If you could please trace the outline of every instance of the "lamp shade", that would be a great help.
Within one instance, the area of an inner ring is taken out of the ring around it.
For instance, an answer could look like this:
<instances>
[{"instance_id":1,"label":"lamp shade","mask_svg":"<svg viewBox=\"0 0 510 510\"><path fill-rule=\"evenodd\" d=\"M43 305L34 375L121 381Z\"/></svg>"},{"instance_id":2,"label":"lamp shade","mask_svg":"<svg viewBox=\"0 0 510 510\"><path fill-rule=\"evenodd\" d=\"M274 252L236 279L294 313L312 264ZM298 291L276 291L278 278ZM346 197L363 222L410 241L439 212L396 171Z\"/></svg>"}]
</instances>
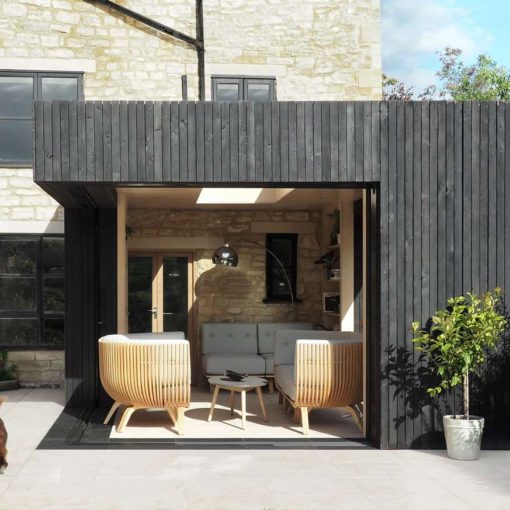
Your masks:
<instances>
[{"instance_id":1,"label":"lamp shade","mask_svg":"<svg viewBox=\"0 0 510 510\"><path fill-rule=\"evenodd\" d=\"M235 250L227 245L218 248L215 252L212 258L212 262L216 265L222 265L232 267L236 267L238 264L238 256Z\"/></svg>"}]
</instances>

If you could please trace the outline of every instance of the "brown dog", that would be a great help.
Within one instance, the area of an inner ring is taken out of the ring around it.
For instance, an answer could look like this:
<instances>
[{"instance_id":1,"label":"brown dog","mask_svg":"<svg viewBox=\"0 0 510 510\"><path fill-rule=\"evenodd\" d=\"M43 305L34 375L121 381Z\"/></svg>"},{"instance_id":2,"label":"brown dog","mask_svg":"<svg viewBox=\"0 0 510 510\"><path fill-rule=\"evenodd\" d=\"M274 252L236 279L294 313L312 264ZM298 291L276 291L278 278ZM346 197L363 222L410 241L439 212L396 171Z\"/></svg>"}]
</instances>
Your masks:
<instances>
[{"instance_id":1,"label":"brown dog","mask_svg":"<svg viewBox=\"0 0 510 510\"><path fill-rule=\"evenodd\" d=\"M8 465L6 458L7 454L7 447L6 449L8 434L2 419L0 417L0 472L6 469ZM5 398L0 398L0 406L5 400Z\"/></svg>"}]
</instances>

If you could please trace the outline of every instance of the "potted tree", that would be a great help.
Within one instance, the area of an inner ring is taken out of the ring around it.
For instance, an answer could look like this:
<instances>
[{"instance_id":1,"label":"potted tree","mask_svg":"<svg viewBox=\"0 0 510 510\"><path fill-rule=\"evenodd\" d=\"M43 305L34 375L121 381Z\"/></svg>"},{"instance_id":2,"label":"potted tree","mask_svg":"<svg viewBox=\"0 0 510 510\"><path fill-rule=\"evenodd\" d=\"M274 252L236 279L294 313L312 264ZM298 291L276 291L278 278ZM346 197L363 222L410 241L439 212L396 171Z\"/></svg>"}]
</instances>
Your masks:
<instances>
[{"instance_id":1,"label":"potted tree","mask_svg":"<svg viewBox=\"0 0 510 510\"><path fill-rule=\"evenodd\" d=\"M443 424L449 458L460 460L478 460L484 424L484 418L470 415L469 388L469 376L475 373L484 361L487 349L496 349L498 342L506 328L508 322L500 309L502 294L501 289L497 289L478 295L468 293L464 296L449 298L447 308L439 311L432 317L430 327L422 329L417 321L413 323L413 340L417 349L428 356L431 370L437 377L437 384L426 390L432 397L461 384L463 389L463 415L443 415Z\"/></svg>"},{"instance_id":2,"label":"potted tree","mask_svg":"<svg viewBox=\"0 0 510 510\"><path fill-rule=\"evenodd\" d=\"M0 349L0 390L10 390L17 389L19 385L18 380L15 373L16 366L13 364L8 365L7 363L8 351L5 349Z\"/></svg>"}]
</instances>

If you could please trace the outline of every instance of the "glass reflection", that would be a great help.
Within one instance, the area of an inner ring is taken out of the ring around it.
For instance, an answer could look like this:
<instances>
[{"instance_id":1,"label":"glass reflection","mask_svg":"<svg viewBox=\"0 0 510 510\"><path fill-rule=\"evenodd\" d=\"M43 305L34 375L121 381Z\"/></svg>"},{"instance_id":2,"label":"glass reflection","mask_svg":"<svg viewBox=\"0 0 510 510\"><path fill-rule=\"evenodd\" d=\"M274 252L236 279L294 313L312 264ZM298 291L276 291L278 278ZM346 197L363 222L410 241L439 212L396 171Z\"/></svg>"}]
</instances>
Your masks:
<instances>
[{"instance_id":1,"label":"glass reflection","mask_svg":"<svg viewBox=\"0 0 510 510\"><path fill-rule=\"evenodd\" d=\"M254 101L267 101L271 100L270 93L270 88L269 84L265 84L249 83L247 89L247 100Z\"/></svg>"},{"instance_id":2,"label":"glass reflection","mask_svg":"<svg viewBox=\"0 0 510 510\"><path fill-rule=\"evenodd\" d=\"M72 101L78 99L78 85L77 78L65 77L42 77L42 100L51 100Z\"/></svg>"},{"instance_id":3,"label":"glass reflection","mask_svg":"<svg viewBox=\"0 0 510 510\"><path fill-rule=\"evenodd\" d=\"M32 120L0 120L0 161L32 161Z\"/></svg>"},{"instance_id":4,"label":"glass reflection","mask_svg":"<svg viewBox=\"0 0 510 510\"><path fill-rule=\"evenodd\" d=\"M0 76L0 117L17 118L32 118L32 107L34 91L33 88L33 77Z\"/></svg>"},{"instance_id":5,"label":"glass reflection","mask_svg":"<svg viewBox=\"0 0 510 510\"><path fill-rule=\"evenodd\" d=\"M0 345L11 346L34 346L38 344L38 319L0 318Z\"/></svg>"},{"instance_id":6,"label":"glass reflection","mask_svg":"<svg viewBox=\"0 0 510 510\"><path fill-rule=\"evenodd\" d=\"M238 84L218 83L217 86L217 101L239 101L239 88Z\"/></svg>"}]
</instances>

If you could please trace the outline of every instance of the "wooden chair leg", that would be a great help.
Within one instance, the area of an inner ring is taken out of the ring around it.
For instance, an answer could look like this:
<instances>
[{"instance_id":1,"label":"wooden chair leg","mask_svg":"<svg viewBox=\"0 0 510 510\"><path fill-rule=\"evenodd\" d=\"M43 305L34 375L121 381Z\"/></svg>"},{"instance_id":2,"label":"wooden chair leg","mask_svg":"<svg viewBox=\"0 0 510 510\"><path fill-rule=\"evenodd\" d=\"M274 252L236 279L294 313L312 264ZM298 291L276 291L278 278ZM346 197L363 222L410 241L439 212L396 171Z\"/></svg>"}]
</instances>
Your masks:
<instances>
[{"instance_id":1,"label":"wooden chair leg","mask_svg":"<svg viewBox=\"0 0 510 510\"><path fill-rule=\"evenodd\" d=\"M208 421L209 423L212 419L215 405L217 400L220 387L217 385L216 384L214 391L213 397L212 399L211 406L208 417Z\"/></svg>"},{"instance_id":2,"label":"wooden chair leg","mask_svg":"<svg viewBox=\"0 0 510 510\"><path fill-rule=\"evenodd\" d=\"M242 420L242 426L243 430L245 429L246 425L246 391L242 390L244 391L241 391L241 400Z\"/></svg>"},{"instance_id":3,"label":"wooden chair leg","mask_svg":"<svg viewBox=\"0 0 510 510\"><path fill-rule=\"evenodd\" d=\"M274 392L274 379L272 378L268 378L268 389L270 394L273 394Z\"/></svg>"},{"instance_id":4,"label":"wooden chair leg","mask_svg":"<svg viewBox=\"0 0 510 510\"><path fill-rule=\"evenodd\" d=\"M105 425L107 425L110 420L118 408L122 404L119 402L115 401L109 411L103 423Z\"/></svg>"},{"instance_id":5,"label":"wooden chair leg","mask_svg":"<svg viewBox=\"0 0 510 510\"><path fill-rule=\"evenodd\" d=\"M283 394L280 392L279 391L278 398L278 402L281 406L283 403Z\"/></svg>"},{"instance_id":6,"label":"wooden chair leg","mask_svg":"<svg viewBox=\"0 0 510 510\"><path fill-rule=\"evenodd\" d=\"M230 413L232 417L234 415L235 399L236 393L235 391L231 391L230 394Z\"/></svg>"},{"instance_id":7,"label":"wooden chair leg","mask_svg":"<svg viewBox=\"0 0 510 510\"><path fill-rule=\"evenodd\" d=\"M169 408L167 408L167 412L169 415L174 425L177 425L177 417L175 412L175 408L171 407Z\"/></svg>"},{"instance_id":8,"label":"wooden chair leg","mask_svg":"<svg viewBox=\"0 0 510 510\"><path fill-rule=\"evenodd\" d=\"M118 425L116 431L120 433L123 432L129 420L134 412L140 408L134 407L127 407L124 412Z\"/></svg>"},{"instance_id":9,"label":"wooden chair leg","mask_svg":"<svg viewBox=\"0 0 510 510\"><path fill-rule=\"evenodd\" d=\"M308 412L308 408L304 407L300 408L303 433L305 435L309 435L309 427Z\"/></svg>"},{"instance_id":10,"label":"wooden chair leg","mask_svg":"<svg viewBox=\"0 0 510 510\"><path fill-rule=\"evenodd\" d=\"M258 397L259 403L265 422L268 422L268 420L265 405L263 399L263 397L262 392L260 387L256 387L256 392Z\"/></svg>"},{"instance_id":11,"label":"wooden chair leg","mask_svg":"<svg viewBox=\"0 0 510 510\"><path fill-rule=\"evenodd\" d=\"M301 408L295 408L294 411L293 419L294 423L299 424L301 423Z\"/></svg>"},{"instance_id":12,"label":"wooden chair leg","mask_svg":"<svg viewBox=\"0 0 510 510\"><path fill-rule=\"evenodd\" d=\"M347 408L352 416L353 419L357 427L361 430L363 429L363 414L360 405L356 404L352 404Z\"/></svg>"},{"instance_id":13,"label":"wooden chair leg","mask_svg":"<svg viewBox=\"0 0 510 510\"><path fill-rule=\"evenodd\" d=\"M179 436L185 435L184 434L184 414L185 408L180 406L177 410L177 415L178 413L177 420L177 431Z\"/></svg>"}]
</instances>

